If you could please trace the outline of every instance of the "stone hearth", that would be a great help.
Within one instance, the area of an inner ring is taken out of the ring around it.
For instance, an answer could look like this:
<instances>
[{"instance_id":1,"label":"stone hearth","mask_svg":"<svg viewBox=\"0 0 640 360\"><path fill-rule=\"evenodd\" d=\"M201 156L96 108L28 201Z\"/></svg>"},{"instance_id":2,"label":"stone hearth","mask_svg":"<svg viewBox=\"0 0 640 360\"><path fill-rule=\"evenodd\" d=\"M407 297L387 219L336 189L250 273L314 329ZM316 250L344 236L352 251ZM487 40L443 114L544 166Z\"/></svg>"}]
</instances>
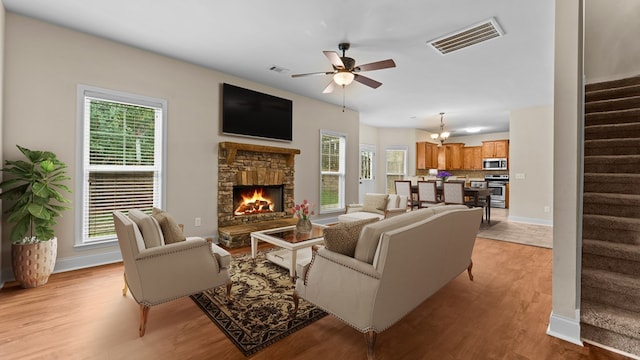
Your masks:
<instances>
[{"instance_id":1,"label":"stone hearth","mask_svg":"<svg viewBox=\"0 0 640 360\"><path fill-rule=\"evenodd\" d=\"M295 149L227 142L221 142L219 146L218 161L218 218L219 240L220 244L226 247L233 248L250 245L249 232L253 229L269 228L271 223L281 223L283 219L291 218L291 214L286 211L294 206L294 156L300 153L300 149ZM238 205L233 202L233 187L237 185L283 185L283 197L284 211L246 215L234 215L234 211ZM247 231L237 230L247 228Z\"/></svg>"}]
</instances>

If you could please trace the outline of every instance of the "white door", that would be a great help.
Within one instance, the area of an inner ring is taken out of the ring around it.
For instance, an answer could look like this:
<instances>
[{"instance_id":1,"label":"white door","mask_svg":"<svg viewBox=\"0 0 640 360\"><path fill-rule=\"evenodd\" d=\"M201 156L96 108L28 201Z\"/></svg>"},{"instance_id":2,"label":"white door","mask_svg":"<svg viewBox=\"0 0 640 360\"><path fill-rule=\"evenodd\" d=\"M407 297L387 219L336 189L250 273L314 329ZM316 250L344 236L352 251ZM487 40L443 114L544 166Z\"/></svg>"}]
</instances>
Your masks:
<instances>
[{"instance_id":1,"label":"white door","mask_svg":"<svg viewBox=\"0 0 640 360\"><path fill-rule=\"evenodd\" d=\"M371 145L361 144L360 147L359 192L359 197L358 202L363 204L364 198L364 194L375 192L375 146Z\"/></svg>"}]
</instances>

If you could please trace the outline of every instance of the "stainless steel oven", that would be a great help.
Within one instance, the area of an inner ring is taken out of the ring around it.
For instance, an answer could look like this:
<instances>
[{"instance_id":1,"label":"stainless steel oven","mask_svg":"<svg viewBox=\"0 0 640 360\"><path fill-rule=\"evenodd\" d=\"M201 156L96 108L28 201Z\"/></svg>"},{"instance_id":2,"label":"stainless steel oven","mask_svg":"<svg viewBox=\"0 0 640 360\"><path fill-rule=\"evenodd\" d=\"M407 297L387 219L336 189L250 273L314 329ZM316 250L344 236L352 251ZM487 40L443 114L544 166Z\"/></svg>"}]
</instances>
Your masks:
<instances>
[{"instance_id":1,"label":"stainless steel oven","mask_svg":"<svg viewBox=\"0 0 640 360\"><path fill-rule=\"evenodd\" d=\"M506 185L509 180L509 175L485 175L485 181L487 181L487 187L492 191L491 198L491 207L498 208L506 208L506 195L507 189Z\"/></svg>"}]
</instances>

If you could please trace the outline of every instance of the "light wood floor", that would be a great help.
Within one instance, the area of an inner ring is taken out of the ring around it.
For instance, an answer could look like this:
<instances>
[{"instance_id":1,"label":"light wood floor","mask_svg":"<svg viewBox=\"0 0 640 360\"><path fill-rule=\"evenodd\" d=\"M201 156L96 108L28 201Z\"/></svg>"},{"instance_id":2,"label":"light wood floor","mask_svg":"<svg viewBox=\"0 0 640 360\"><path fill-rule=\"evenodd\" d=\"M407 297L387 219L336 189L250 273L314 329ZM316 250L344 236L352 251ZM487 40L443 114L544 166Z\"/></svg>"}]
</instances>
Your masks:
<instances>
[{"instance_id":1,"label":"light wood floor","mask_svg":"<svg viewBox=\"0 0 640 360\"><path fill-rule=\"evenodd\" d=\"M125 298L121 294L123 268L121 263L52 275L48 284L36 289L24 290L8 283L0 293L0 359L246 359L196 305L189 297L151 308L146 336L138 338L138 306L128 294ZM478 238L474 251L474 282L469 281L465 272L398 323L378 335L376 350L378 360L416 359L624 359L624 357L590 346L580 347L549 336L545 334L551 309L551 249ZM367 359L363 335L330 315L249 357L253 359Z\"/></svg>"},{"instance_id":2,"label":"light wood floor","mask_svg":"<svg viewBox=\"0 0 640 360\"><path fill-rule=\"evenodd\" d=\"M491 218L493 226L483 229L479 232L478 236L490 239L507 241L527 245L531 245L552 248L553 242L553 227L551 226L509 221L509 209L491 208Z\"/></svg>"}]
</instances>

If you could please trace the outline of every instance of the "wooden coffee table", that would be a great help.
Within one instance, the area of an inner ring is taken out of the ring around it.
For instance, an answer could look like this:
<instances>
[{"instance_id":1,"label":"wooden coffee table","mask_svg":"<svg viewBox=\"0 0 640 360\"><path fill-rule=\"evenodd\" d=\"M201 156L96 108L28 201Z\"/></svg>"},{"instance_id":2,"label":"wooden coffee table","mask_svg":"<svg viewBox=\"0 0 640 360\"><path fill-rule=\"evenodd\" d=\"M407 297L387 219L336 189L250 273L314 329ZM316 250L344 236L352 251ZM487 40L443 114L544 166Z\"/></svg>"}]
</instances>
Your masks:
<instances>
[{"instance_id":1,"label":"wooden coffee table","mask_svg":"<svg viewBox=\"0 0 640 360\"><path fill-rule=\"evenodd\" d=\"M257 254L258 241L263 241L280 247L282 250L267 253L267 259L289 270L292 278L296 276L296 265L297 261L310 259L311 252L310 248L315 245L324 243L323 230L327 226L319 224L313 224L312 229L310 233L300 233L296 231L295 225L253 232L250 233L251 241L251 254L254 259ZM298 250L308 249L306 256L302 259L298 257Z\"/></svg>"}]
</instances>

